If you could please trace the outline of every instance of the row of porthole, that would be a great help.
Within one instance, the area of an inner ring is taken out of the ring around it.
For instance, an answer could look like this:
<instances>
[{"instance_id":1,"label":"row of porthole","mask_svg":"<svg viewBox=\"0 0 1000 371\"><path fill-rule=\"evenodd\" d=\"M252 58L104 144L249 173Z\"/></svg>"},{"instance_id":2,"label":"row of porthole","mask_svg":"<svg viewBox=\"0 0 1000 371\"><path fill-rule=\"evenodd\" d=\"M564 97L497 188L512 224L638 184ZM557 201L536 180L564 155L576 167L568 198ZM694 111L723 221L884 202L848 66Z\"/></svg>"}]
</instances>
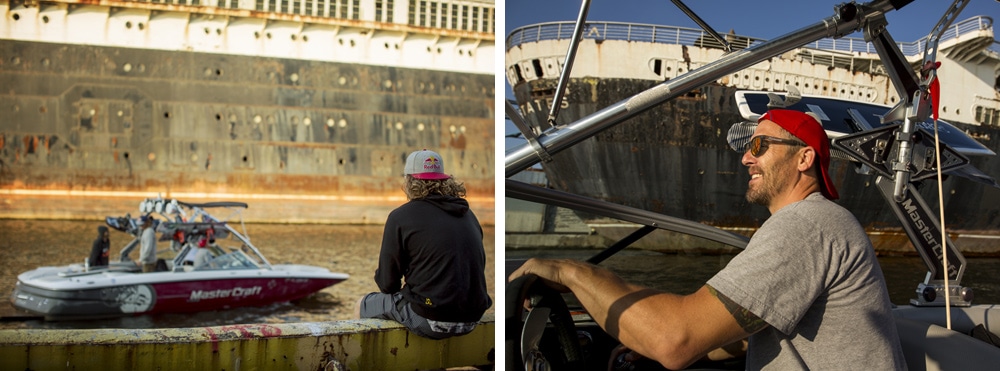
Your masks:
<instances>
[{"instance_id":1,"label":"row of porthole","mask_svg":"<svg viewBox=\"0 0 1000 371\"><path fill-rule=\"evenodd\" d=\"M333 119L335 118L327 118L325 123L327 127L333 128L334 126L343 128L349 124L345 118ZM266 119L268 124L275 124L274 116L267 115L266 118L259 115L255 115L252 120L255 124L259 124ZM448 129L453 133L459 132L464 133L467 127L463 126L457 127L453 125ZM305 126L311 126L313 118L307 117L301 120ZM405 126L404 122L397 121L393 126L398 130L402 130ZM418 122L416 127L418 131L422 131L426 129L426 124L422 122ZM238 117L234 114L230 114L228 118L231 123L235 123ZM293 124L298 124L299 120L297 116L292 116L291 120ZM223 117L222 114L216 114L215 119L221 122ZM163 117L170 118L171 116L168 111Z\"/></svg>"},{"instance_id":2,"label":"row of porthole","mask_svg":"<svg viewBox=\"0 0 1000 371\"><path fill-rule=\"evenodd\" d=\"M453 84L450 84L443 87L443 91L449 91L451 92L460 91L464 93L467 91L467 87L463 85L464 86L459 87ZM420 91L429 90L435 90L436 85L433 83L418 82L417 86ZM398 88L402 88L402 84L398 81L394 82L391 80L383 80L382 86L386 89L391 89L394 85ZM346 77L342 76L337 80L340 85L346 85ZM351 85L357 85L358 82L357 77L352 77ZM487 87L482 87L480 92L485 94Z\"/></svg>"},{"instance_id":3,"label":"row of porthole","mask_svg":"<svg viewBox=\"0 0 1000 371\"><path fill-rule=\"evenodd\" d=\"M449 91L453 92L459 90L464 93L468 90L466 86L457 87L453 84L449 84L442 89L445 91ZM392 80L383 80L383 87L387 89L391 88L395 85L400 88L402 87L401 83L397 82L394 84ZM426 84L421 81L418 85L419 90L425 90L428 86L431 91L436 87L434 83ZM481 92L485 93L485 87L481 88Z\"/></svg>"},{"instance_id":4,"label":"row of porthole","mask_svg":"<svg viewBox=\"0 0 1000 371\"><path fill-rule=\"evenodd\" d=\"M20 65L21 63L21 58L16 56L12 57L11 57L10 61L12 65ZM51 65L51 61L47 58L44 58L40 60L41 65L45 67L49 67Z\"/></svg>"},{"instance_id":5,"label":"row of porthole","mask_svg":"<svg viewBox=\"0 0 1000 371\"><path fill-rule=\"evenodd\" d=\"M465 51L459 49L457 54L464 55L473 56L473 50ZM137 29L141 31L145 29L145 25L142 21L135 24ZM211 35L211 28L206 27L202 29L206 35ZM132 21L126 21L125 26L128 29L132 29L133 25ZM299 36L293 33L290 37L292 41L297 41ZM255 31L253 36L257 39L260 39L261 35L259 31ZM302 35L301 38L304 43L309 41L308 35ZM221 28L216 28L215 30L216 34L221 36L223 32ZM20 14L14 13L12 17L15 21L19 20ZM356 46L355 40L350 39L348 44L352 47ZM272 39L272 33L268 32L264 34L267 39ZM48 23L49 19L48 16L42 16L43 23ZM427 46L427 52L435 52L434 48ZM340 38L338 41L340 45L344 45L344 39ZM389 42L384 44L385 49L390 49ZM398 50L400 48L398 44L393 44L394 49ZM435 49L439 55L442 51L440 47L439 47Z\"/></svg>"},{"instance_id":6,"label":"row of porthole","mask_svg":"<svg viewBox=\"0 0 1000 371\"><path fill-rule=\"evenodd\" d=\"M123 71L127 73L132 71L134 66L130 63L124 63L122 67ZM144 73L146 68L144 64L139 64L139 65L135 67L137 72L140 73Z\"/></svg>"},{"instance_id":7,"label":"row of porthole","mask_svg":"<svg viewBox=\"0 0 1000 371\"><path fill-rule=\"evenodd\" d=\"M326 122L326 126L331 128L336 126L342 128L346 127L348 123L345 118L340 118L338 121L333 118L327 118ZM252 119L254 124L259 124L266 119L260 115L255 115ZM302 120L302 123L306 126L311 126L313 118L307 117ZM234 114L230 114L228 118L230 123L235 123L238 117ZM268 124L274 124L275 122L274 116L267 115L266 118ZM293 116L291 119L293 124L298 124L299 120L297 116ZM222 121L222 115L217 113L215 117L217 121ZM421 129L423 124L421 122Z\"/></svg>"},{"instance_id":8,"label":"row of porthole","mask_svg":"<svg viewBox=\"0 0 1000 371\"><path fill-rule=\"evenodd\" d=\"M155 161L157 156L154 152L147 153L147 159L151 162ZM192 162L197 162L199 158L197 154L192 154L191 159ZM242 162L245 163L249 162L249 158L246 154L241 157ZM344 165L346 161L342 158L337 160L338 165ZM127 161L130 157L130 153L125 151L123 155ZM473 169L478 169L478 164L472 164Z\"/></svg>"},{"instance_id":9,"label":"row of porthole","mask_svg":"<svg viewBox=\"0 0 1000 371\"><path fill-rule=\"evenodd\" d=\"M223 75L223 70L217 69L205 68L204 73L206 77ZM456 91L456 89L466 92L467 88L463 86L457 89L455 85L448 85L443 89L447 91ZM383 85L386 89L390 89L395 85L400 85L398 82L394 84L392 80L384 80ZM345 75L338 78L338 84L342 86L348 84L348 79ZM126 62L123 66L123 72L129 72L133 69L132 64ZM296 72L289 75L289 79L293 82L297 82L299 80L299 76ZM355 76L351 76L350 82L352 86L358 84L358 78ZM142 73L146 70L144 64L138 64L138 72ZM422 82L418 84L420 90L424 90L427 85ZM432 91L436 86L430 82L429 87ZM275 78L275 72L271 72L268 77ZM15 57L14 64L18 64L20 60ZM48 60L44 59L43 64L48 65ZM483 92L485 92L485 88L482 88Z\"/></svg>"},{"instance_id":10,"label":"row of porthole","mask_svg":"<svg viewBox=\"0 0 1000 371\"><path fill-rule=\"evenodd\" d=\"M89 118L93 117L96 113L96 109L90 108L92 109L81 111L81 118ZM20 112L20 106L15 104L10 107L13 112ZM39 113L43 114L47 113L47 106L39 106ZM125 112L119 109L116 114L119 117L123 117Z\"/></svg>"},{"instance_id":11,"label":"row of porthole","mask_svg":"<svg viewBox=\"0 0 1000 371\"><path fill-rule=\"evenodd\" d=\"M127 73L131 72L134 70L139 73L144 73L147 67L143 64L134 65L130 63L126 63L122 65L122 70ZM203 73L206 77L223 75L223 70L219 69L205 68ZM447 85L444 90L453 92L457 90L464 92L468 89L464 86L458 88L454 85ZM421 91L428 87L431 91L435 89L435 84L431 83L427 84L421 82L417 85ZM395 83L391 80L384 80L383 85L386 89L392 88L393 85L401 85L397 82ZM348 84L348 76L340 76L337 81L340 86ZM10 62L14 65L19 65L22 60L18 57L12 57ZM352 86L357 85L359 81L356 76L350 76L350 82ZM299 78L298 74L294 73L288 76L292 82L297 82ZM44 58L41 62L43 66L49 66L51 63L48 58ZM274 72L269 73L270 79L276 76ZM485 87L480 91L485 93Z\"/></svg>"},{"instance_id":12,"label":"row of porthole","mask_svg":"<svg viewBox=\"0 0 1000 371\"><path fill-rule=\"evenodd\" d=\"M145 26L144 23L140 22L139 21L136 25L136 26L140 31L144 30ZM132 27L132 22L130 21L126 21L125 26L127 29L131 29ZM208 33L208 29L206 27L206 33Z\"/></svg>"},{"instance_id":13,"label":"row of porthole","mask_svg":"<svg viewBox=\"0 0 1000 371\"><path fill-rule=\"evenodd\" d=\"M142 22L136 22L135 27L141 31L145 29L145 24ZM132 21L125 21L125 29L132 29L133 25ZM211 35L212 28L206 27L202 29L206 35ZM20 17L19 13L14 13L12 17L14 21L18 21ZM216 28L215 33L221 36L224 31L220 28ZM49 16L43 16L42 19L43 23L49 23ZM296 41L298 37L295 33L290 36L292 41ZM269 32L265 34L265 38L271 39L273 35ZM308 42L308 35L302 35L302 41ZM254 33L255 38L260 39L260 31ZM355 47L355 41L351 40L350 45ZM342 46L343 44L343 39L339 39Z\"/></svg>"},{"instance_id":14,"label":"row of porthole","mask_svg":"<svg viewBox=\"0 0 1000 371\"><path fill-rule=\"evenodd\" d=\"M157 156L154 152L150 152L147 156L147 159L151 162L155 161ZM249 159L247 155L243 155L241 159L243 163L245 163L249 162ZM197 161L197 155L192 155L192 161ZM127 160L129 157L129 153L125 152L124 156Z\"/></svg>"},{"instance_id":15,"label":"row of porthole","mask_svg":"<svg viewBox=\"0 0 1000 371\"><path fill-rule=\"evenodd\" d=\"M820 90L820 86L818 84L814 84L812 88L816 90ZM764 83L767 84L771 82L771 80L769 77L764 79ZM796 81L793 86L799 87L802 86L800 82ZM735 79L740 79L740 74L734 74L733 77ZM846 90L842 88L840 91L840 94L847 94ZM849 93L850 96L854 96L856 93L853 89ZM759 81L761 76L754 76L754 81ZM829 90L827 86L823 86L822 89L824 92ZM785 85L791 85L791 82L789 80L785 80ZM871 93L866 94L866 98L871 99ZM749 79L749 75L743 75L743 79ZM860 96L861 92L856 95Z\"/></svg>"},{"instance_id":16,"label":"row of porthole","mask_svg":"<svg viewBox=\"0 0 1000 371\"><path fill-rule=\"evenodd\" d=\"M331 127L338 126L342 128L347 127L347 121L343 117L336 121L332 118L326 119L326 126ZM260 115L255 115L252 121L256 124L262 123L263 119ZM96 110L92 109L84 113L86 117L91 117L96 114ZM307 117L302 120L304 125L309 126L312 122L311 118ZM20 106L15 104L10 107L13 112L20 112ZM39 106L39 113L43 114L47 113L47 106ZM229 122L236 122L237 118L235 114L229 116ZM417 126L418 130L422 131L425 127L424 123L420 122ZM267 116L268 123L274 124L274 120L273 116ZM173 116L168 112L164 112L164 118L170 119ZM297 125L298 121L297 116L292 116L292 123ZM216 114L215 118L218 122L222 120L222 114ZM397 129L402 129L403 122L396 122ZM119 110L116 114L120 117L123 116L123 111ZM451 126L450 130L455 133L456 127ZM462 126L460 130L464 133L466 127Z\"/></svg>"},{"instance_id":17,"label":"row of porthole","mask_svg":"<svg viewBox=\"0 0 1000 371\"><path fill-rule=\"evenodd\" d=\"M11 111L15 113L20 112L20 106L16 104L10 106ZM45 106L39 106L39 114L43 114L47 113L47 107Z\"/></svg>"}]
</instances>

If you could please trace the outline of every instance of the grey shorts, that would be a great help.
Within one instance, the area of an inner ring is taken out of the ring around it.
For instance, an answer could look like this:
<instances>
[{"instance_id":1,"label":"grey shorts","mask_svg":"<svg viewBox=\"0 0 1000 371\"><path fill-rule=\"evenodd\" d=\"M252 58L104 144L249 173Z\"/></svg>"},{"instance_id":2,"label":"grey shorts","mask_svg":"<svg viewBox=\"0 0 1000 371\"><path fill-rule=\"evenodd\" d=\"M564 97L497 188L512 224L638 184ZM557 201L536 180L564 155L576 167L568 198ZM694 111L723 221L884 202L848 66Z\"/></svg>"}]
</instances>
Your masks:
<instances>
[{"instance_id":1,"label":"grey shorts","mask_svg":"<svg viewBox=\"0 0 1000 371\"><path fill-rule=\"evenodd\" d=\"M370 293L361 301L360 312L360 317L393 320L402 324L417 335L428 338L438 340L465 334L472 331L478 322L448 322L429 320L415 313L403 298L401 293L388 294L382 293Z\"/></svg>"}]
</instances>

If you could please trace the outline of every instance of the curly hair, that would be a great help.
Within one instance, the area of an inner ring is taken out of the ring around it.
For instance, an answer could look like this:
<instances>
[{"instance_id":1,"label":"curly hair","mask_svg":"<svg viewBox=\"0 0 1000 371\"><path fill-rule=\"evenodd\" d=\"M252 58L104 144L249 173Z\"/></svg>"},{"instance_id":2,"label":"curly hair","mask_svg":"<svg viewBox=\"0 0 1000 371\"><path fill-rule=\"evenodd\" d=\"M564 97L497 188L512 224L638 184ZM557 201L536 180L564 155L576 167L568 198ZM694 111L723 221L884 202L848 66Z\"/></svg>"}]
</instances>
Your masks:
<instances>
[{"instance_id":1,"label":"curly hair","mask_svg":"<svg viewBox=\"0 0 1000 371\"><path fill-rule=\"evenodd\" d=\"M463 183L458 182L454 178L450 178L442 180L425 180L417 179L409 175L405 175L405 181L402 188L408 200L420 199L435 194L464 198L466 195L466 190Z\"/></svg>"}]
</instances>

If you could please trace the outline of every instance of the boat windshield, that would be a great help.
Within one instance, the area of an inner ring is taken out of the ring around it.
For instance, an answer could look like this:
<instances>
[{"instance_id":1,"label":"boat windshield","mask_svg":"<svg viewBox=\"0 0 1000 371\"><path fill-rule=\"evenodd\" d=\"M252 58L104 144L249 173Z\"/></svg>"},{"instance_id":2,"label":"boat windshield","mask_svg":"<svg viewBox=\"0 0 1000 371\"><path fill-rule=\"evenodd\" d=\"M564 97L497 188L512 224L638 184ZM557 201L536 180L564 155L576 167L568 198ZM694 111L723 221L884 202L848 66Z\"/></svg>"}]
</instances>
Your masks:
<instances>
[{"instance_id":1,"label":"boat windshield","mask_svg":"<svg viewBox=\"0 0 1000 371\"><path fill-rule=\"evenodd\" d=\"M238 250L234 250L226 254L216 257L203 265L195 268L195 270L229 270L252 269L260 269L259 265L244 253Z\"/></svg>"}]
</instances>

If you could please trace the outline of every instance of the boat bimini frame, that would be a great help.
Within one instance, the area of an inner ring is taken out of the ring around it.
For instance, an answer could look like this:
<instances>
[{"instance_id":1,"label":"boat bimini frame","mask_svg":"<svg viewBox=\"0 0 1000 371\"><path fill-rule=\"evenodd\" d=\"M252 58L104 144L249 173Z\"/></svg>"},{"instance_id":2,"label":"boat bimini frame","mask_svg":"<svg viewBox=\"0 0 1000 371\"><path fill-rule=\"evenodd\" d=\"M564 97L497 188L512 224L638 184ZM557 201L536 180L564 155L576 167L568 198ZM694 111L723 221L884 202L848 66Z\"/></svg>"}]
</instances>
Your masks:
<instances>
[{"instance_id":1,"label":"boat bimini frame","mask_svg":"<svg viewBox=\"0 0 1000 371\"><path fill-rule=\"evenodd\" d=\"M258 264L267 269L274 269L268 260L250 240L245 228L242 218L238 218L242 232L234 228L230 223L207 212L208 208L228 208L239 216L241 209L248 208L248 204L241 202L230 202L189 203L173 199L165 199L161 197L143 199L139 206L139 210L142 215L156 213L167 221L158 221L163 227L156 227L159 231L169 234L179 232L184 234L185 240L206 237L210 234L217 238L224 238L230 235L241 244L244 251L252 253ZM130 266L134 265L128 255L139 245L139 238L140 232L136 220L127 215L119 218L108 217L107 222L109 226L133 235L134 239L124 246L119 255L119 262L111 262L110 268L117 266ZM183 246L175 258L174 267L181 267L186 250L189 246Z\"/></svg>"}]
</instances>

